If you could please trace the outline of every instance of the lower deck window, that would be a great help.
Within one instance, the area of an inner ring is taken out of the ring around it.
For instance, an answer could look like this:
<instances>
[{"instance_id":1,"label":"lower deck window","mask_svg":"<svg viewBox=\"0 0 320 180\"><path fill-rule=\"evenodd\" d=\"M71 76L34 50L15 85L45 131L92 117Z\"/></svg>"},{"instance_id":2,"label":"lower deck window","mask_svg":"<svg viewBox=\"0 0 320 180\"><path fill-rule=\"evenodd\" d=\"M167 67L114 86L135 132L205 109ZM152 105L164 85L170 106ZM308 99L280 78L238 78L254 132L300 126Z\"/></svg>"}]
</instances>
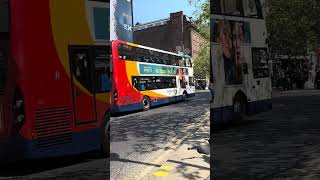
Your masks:
<instances>
[{"instance_id":1,"label":"lower deck window","mask_svg":"<svg viewBox=\"0 0 320 180\"><path fill-rule=\"evenodd\" d=\"M136 77L132 77L133 86L138 90L141 91L152 90L161 89L176 88L177 86L176 81L176 77L166 77L148 76L134 76Z\"/></svg>"}]
</instances>

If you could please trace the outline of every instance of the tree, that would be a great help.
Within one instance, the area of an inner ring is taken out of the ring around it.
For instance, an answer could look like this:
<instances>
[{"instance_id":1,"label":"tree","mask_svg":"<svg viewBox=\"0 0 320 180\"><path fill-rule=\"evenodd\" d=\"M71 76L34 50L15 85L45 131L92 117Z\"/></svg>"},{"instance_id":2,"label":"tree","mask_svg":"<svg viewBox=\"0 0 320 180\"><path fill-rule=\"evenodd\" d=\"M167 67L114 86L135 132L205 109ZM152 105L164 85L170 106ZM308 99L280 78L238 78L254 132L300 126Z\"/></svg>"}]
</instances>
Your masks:
<instances>
[{"instance_id":1,"label":"tree","mask_svg":"<svg viewBox=\"0 0 320 180\"><path fill-rule=\"evenodd\" d=\"M194 77L197 79L205 79L209 77L210 75L210 42L209 44L210 36L210 4L209 0L201 1L200 2L195 0L188 0L191 5L194 4L192 5L198 6L198 10L194 12L196 16L196 20L194 22L197 28L198 32L202 35L206 42L202 44L202 45L199 50L197 58L193 60L194 64Z\"/></svg>"},{"instance_id":2,"label":"tree","mask_svg":"<svg viewBox=\"0 0 320 180\"><path fill-rule=\"evenodd\" d=\"M269 49L271 57L274 57L276 55L287 55L291 56L302 55L307 55L308 50L314 51L320 44L320 20L319 16L320 12L320 2L317 0L297 0L293 1L283 0L267 0L266 4L265 4L268 9L266 18L268 34L268 41Z\"/></svg>"},{"instance_id":3,"label":"tree","mask_svg":"<svg viewBox=\"0 0 320 180\"><path fill-rule=\"evenodd\" d=\"M200 50L197 57L194 61L194 67L193 65L194 73L194 77L197 79L205 79L209 77L210 75L210 47L209 43L205 43L200 49Z\"/></svg>"}]
</instances>

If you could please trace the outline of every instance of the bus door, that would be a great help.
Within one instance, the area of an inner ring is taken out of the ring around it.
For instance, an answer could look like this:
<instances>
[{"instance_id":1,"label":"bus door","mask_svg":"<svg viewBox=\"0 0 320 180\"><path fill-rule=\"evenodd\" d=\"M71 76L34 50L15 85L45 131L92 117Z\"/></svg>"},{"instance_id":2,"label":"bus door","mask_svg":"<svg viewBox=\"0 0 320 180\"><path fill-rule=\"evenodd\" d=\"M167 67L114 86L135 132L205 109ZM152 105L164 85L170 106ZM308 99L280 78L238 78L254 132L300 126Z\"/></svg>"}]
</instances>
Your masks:
<instances>
[{"instance_id":1,"label":"bus door","mask_svg":"<svg viewBox=\"0 0 320 180\"><path fill-rule=\"evenodd\" d=\"M138 88L139 86L139 81L138 77L133 77L132 80L132 84L133 92L132 90L133 94L133 100L136 101L140 101L140 88ZM138 92L136 92L135 88L136 90L137 88Z\"/></svg>"},{"instance_id":2,"label":"bus door","mask_svg":"<svg viewBox=\"0 0 320 180\"><path fill-rule=\"evenodd\" d=\"M91 55L89 47L72 47L69 49L70 55L71 77L72 94L73 98L73 104L74 118L76 125L91 123L96 122L95 100L95 96L93 88L93 76L92 71L93 67Z\"/></svg>"}]
</instances>

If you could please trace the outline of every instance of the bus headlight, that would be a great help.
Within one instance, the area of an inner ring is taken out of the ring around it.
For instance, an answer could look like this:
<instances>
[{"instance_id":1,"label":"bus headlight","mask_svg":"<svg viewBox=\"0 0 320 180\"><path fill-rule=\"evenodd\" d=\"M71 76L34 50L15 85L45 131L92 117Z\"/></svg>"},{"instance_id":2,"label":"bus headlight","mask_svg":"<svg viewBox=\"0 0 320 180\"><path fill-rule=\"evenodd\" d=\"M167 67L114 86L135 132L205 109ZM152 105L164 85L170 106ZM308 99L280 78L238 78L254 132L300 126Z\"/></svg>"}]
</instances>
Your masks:
<instances>
[{"instance_id":1,"label":"bus headlight","mask_svg":"<svg viewBox=\"0 0 320 180\"><path fill-rule=\"evenodd\" d=\"M118 94L116 90L114 90L114 95L113 93L114 101L115 102L119 101L118 100Z\"/></svg>"},{"instance_id":2,"label":"bus headlight","mask_svg":"<svg viewBox=\"0 0 320 180\"><path fill-rule=\"evenodd\" d=\"M21 129L25 122L25 117L24 106L24 102L21 93L18 91L16 91L14 101L13 107L14 115L14 121L15 127L19 130Z\"/></svg>"}]
</instances>

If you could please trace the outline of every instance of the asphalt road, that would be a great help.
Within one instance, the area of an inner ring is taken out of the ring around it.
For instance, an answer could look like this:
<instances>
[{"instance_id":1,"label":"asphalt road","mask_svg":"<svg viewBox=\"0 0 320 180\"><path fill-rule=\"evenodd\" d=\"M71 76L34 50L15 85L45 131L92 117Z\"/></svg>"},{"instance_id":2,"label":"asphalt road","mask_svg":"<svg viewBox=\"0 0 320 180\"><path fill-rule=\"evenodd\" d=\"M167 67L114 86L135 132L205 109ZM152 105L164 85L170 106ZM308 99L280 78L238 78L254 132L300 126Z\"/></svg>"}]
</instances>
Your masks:
<instances>
[{"instance_id":1,"label":"asphalt road","mask_svg":"<svg viewBox=\"0 0 320 180\"><path fill-rule=\"evenodd\" d=\"M111 117L111 156L110 161L111 179L126 179L141 178L148 168L158 166L156 162L165 159L166 150L170 149L177 142L181 139L197 130L196 124L197 125L205 124L205 120L201 118L204 114L208 114L209 110L209 101L211 96L209 91L200 91L196 96L185 102L181 102L160 107L157 107L145 112L137 112L116 117Z\"/></svg>"},{"instance_id":2,"label":"asphalt road","mask_svg":"<svg viewBox=\"0 0 320 180\"><path fill-rule=\"evenodd\" d=\"M320 104L320 92L313 93L303 92L299 93L293 93L289 96L273 97L273 110L250 118L250 120L234 124L228 128L215 131L214 146L214 151L211 156L213 163L212 165L214 173L212 176L219 180L242 179L248 180L253 179L286 179L290 180L299 179L316 180L320 179Z\"/></svg>"}]
</instances>

